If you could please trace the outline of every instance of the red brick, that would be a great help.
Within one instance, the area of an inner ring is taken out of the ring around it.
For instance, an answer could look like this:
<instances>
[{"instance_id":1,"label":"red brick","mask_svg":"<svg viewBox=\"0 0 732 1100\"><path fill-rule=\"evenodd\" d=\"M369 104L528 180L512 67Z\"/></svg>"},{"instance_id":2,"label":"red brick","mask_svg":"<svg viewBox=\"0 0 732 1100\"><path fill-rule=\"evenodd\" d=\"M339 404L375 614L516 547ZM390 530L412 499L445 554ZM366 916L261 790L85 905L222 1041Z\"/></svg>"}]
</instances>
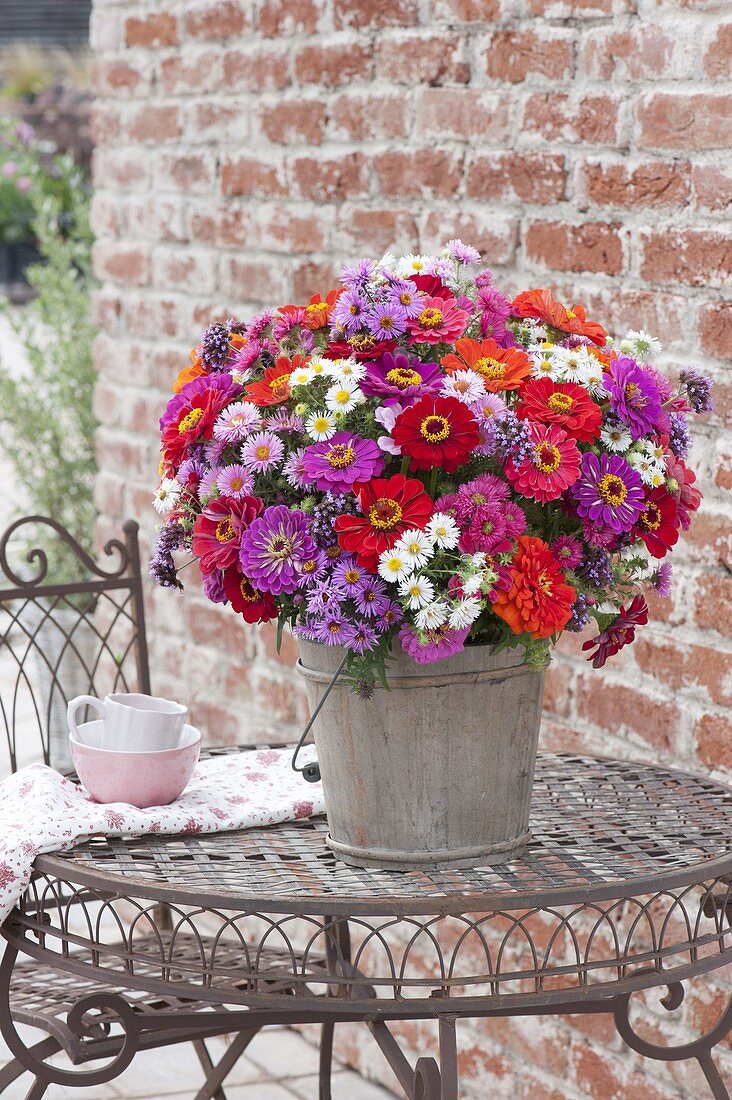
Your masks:
<instances>
[{"instance_id":1,"label":"red brick","mask_svg":"<svg viewBox=\"0 0 732 1100\"><path fill-rule=\"evenodd\" d=\"M313 34L318 30L323 5L317 0L264 0L259 14L258 29L264 36L273 37L298 33Z\"/></svg>"},{"instance_id":2,"label":"red brick","mask_svg":"<svg viewBox=\"0 0 732 1100\"><path fill-rule=\"evenodd\" d=\"M499 18L501 11L501 5L500 0L433 0L434 17L452 22L469 23L489 23Z\"/></svg>"},{"instance_id":3,"label":"red brick","mask_svg":"<svg viewBox=\"0 0 732 1100\"><path fill-rule=\"evenodd\" d=\"M324 131L326 114L325 104L318 100L305 100L299 98L295 100L281 101L271 105L263 105L260 109L260 124L262 131L270 141L281 144L302 144L315 145L322 143Z\"/></svg>"},{"instance_id":4,"label":"red brick","mask_svg":"<svg viewBox=\"0 0 732 1100\"><path fill-rule=\"evenodd\" d=\"M493 33L487 49L487 73L491 78L512 83L524 82L530 76L533 80L540 75L547 82L565 81L572 75L572 43L569 37L559 37L528 31L505 30Z\"/></svg>"},{"instance_id":5,"label":"red brick","mask_svg":"<svg viewBox=\"0 0 732 1100\"><path fill-rule=\"evenodd\" d=\"M617 275L623 270L623 253L619 225L593 222L576 225L568 225L558 222L531 222L526 230L526 252L529 260L559 271L589 271Z\"/></svg>"},{"instance_id":6,"label":"red brick","mask_svg":"<svg viewBox=\"0 0 732 1100\"><path fill-rule=\"evenodd\" d=\"M418 9L417 0L361 0L356 4L347 3L335 5L333 15L335 30L352 28L362 30L374 30L386 27L400 27L417 25L418 19Z\"/></svg>"},{"instance_id":7,"label":"red brick","mask_svg":"<svg viewBox=\"0 0 732 1100\"><path fill-rule=\"evenodd\" d=\"M672 68L675 74L682 75L679 69L683 61L683 51L677 48L680 40L678 35L670 35L661 26L645 25L637 21L630 30L614 31L612 23L591 35L584 42L581 55L584 72L590 78L603 81L644 80L667 77Z\"/></svg>"},{"instance_id":8,"label":"red brick","mask_svg":"<svg viewBox=\"0 0 732 1100\"><path fill-rule=\"evenodd\" d=\"M462 178L462 154L451 150L429 149L392 149L375 155L373 162L381 194L388 198L428 197L435 196L445 198L456 194Z\"/></svg>"},{"instance_id":9,"label":"red brick","mask_svg":"<svg viewBox=\"0 0 732 1100\"><path fill-rule=\"evenodd\" d=\"M640 147L698 150L727 147L732 126L732 94L701 93L697 94L677 94L657 93L639 104L637 111L639 131L637 140Z\"/></svg>"},{"instance_id":10,"label":"red brick","mask_svg":"<svg viewBox=\"0 0 732 1100\"><path fill-rule=\"evenodd\" d=\"M155 185L159 190L192 193L209 192L213 185L215 165L209 155L176 154L171 153L160 156L155 173Z\"/></svg>"},{"instance_id":11,"label":"red brick","mask_svg":"<svg viewBox=\"0 0 732 1100\"><path fill-rule=\"evenodd\" d=\"M338 273L341 265L335 261L319 263L307 260L296 265L293 271L292 280L293 293L295 301L307 301L310 296L316 292L323 294L332 288L338 285Z\"/></svg>"},{"instance_id":12,"label":"red brick","mask_svg":"<svg viewBox=\"0 0 732 1100\"><path fill-rule=\"evenodd\" d=\"M256 238L262 247L268 250L295 253L326 252L330 246L331 227L333 210L327 207L310 211L301 210L298 204L288 205L283 204L261 210L256 218L257 228ZM251 223L251 210L247 209L246 215ZM237 239L242 240L242 231Z\"/></svg>"},{"instance_id":13,"label":"red brick","mask_svg":"<svg viewBox=\"0 0 732 1100\"><path fill-rule=\"evenodd\" d=\"M715 630L722 634L726 633L732 620L732 575L722 570L714 572L702 572L697 581L695 597L695 621L701 629Z\"/></svg>"},{"instance_id":14,"label":"red brick","mask_svg":"<svg viewBox=\"0 0 732 1100\"><path fill-rule=\"evenodd\" d=\"M732 769L732 722L727 718L720 715L709 714L702 717L695 727L695 741L699 758L708 767L714 769L722 768L727 769Z\"/></svg>"},{"instance_id":15,"label":"red brick","mask_svg":"<svg viewBox=\"0 0 732 1100\"><path fill-rule=\"evenodd\" d=\"M479 155L470 164L466 174L466 190L470 198L491 202L503 200L540 204L550 204L564 199L567 175L564 156L533 153L511 152Z\"/></svg>"},{"instance_id":16,"label":"red brick","mask_svg":"<svg viewBox=\"0 0 732 1100\"><path fill-rule=\"evenodd\" d=\"M585 1095L596 1100L616 1100L620 1097L633 1096L641 1097L645 1100L668 1100L668 1090L659 1091L644 1073L634 1072L629 1065L627 1058L608 1060L604 1053L593 1049L584 1043L574 1049L572 1081L583 1090Z\"/></svg>"},{"instance_id":17,"label":"red brick","mask_svg":"<svg viewBox=\"0 0 732 1100\"><path fill-rule=\"evenodd\" d=\"M732 21L718 25L715 36L704 52L703 61L705 75L713 79L732 79Z\"/></svg>"},{"instance_id":18,"label":"red brick","mask_svg":"<svg viewBox=\"0 0 732 1100\"><path fill-rule=\"evenodd\" d=\"M148 104L129 122L127 129L128 136L134 141L147 142L161 142L177 139L180 134L180 125L179 112L177 106L152 106Z\"/></svg>"},{"instance_id":19,"label":"red brick","mask_svg":"<svg viewBox=\"0 0 732 1100\"><path fill-rule=\"evenodd\" d=\"M658 700L641 690L618 683L610 682L604 675L590 672L581 674L578 680L576 692L578 716L585 721L619 736L629 731L656 748L672 753L677 747L677 735L681 720L681 714L675 701L665 697Z\"/></svg>"},{"instance_id":20,"label":"red brick","mask_svg":"<svg viewBox=\"0 0 732 1100\"><path fill-rule=\"evenodd\" d=\"M253 157L243 157L233 161L225 161L222 166L221 173L222 190L225 195L244 196L261 195L265 197L283 196L288 192L284 179L284 173L280 165L260 160Z\"/></svg>"},{"instance_id":21,"label":"red brick","mask_svg":"<svg viewBox=\"0 0 732 1100\"><path fill-rule=\"evenodd\" d=\"M475 88L458 89L424 88L418 91L416 101L416 117L417 133L422 137L465 138L478 138L500 142L508 139L510 131L509 100L500 95Z\"/></svg>"},{"instance_id":22,"label":"red brick","mask_svg":"<svg viewBox=\"0 0 732 1100\"><path fill-rule=\"evenodd\" d=\"M258 42L255 49L233 49L223 55L224 84L229 90L254 91L281 90L291 83L288 68L288 57L283 45L264 46Z\"/></svg>"},{"instance_id":23,"label":"red brick","mask_svg":"<svg viewBox=\"0 0 732 1100\"><path fill-rule=\"evenodd\" d=\"M192 11L187 5L185 20L185 28L188 36L192 38L202 38L208 40L222 40L242 33L247 23L243 9L243 5L236 0L216 0L216 2L194 7Z\"/></svg>"},{"instance_id":24,"label":"red brick","mask_svg":"<svg viewBox=\"0 0 732 1100\"><path fill-rule=\"evenodd\" d=\"M320 40L316 43L302 45L294 56L294 71L298 84L315 84L325 87L339 87L350 84L353 80L369 80L372 76L373 67L372 46L370 42L359 39L339 40L337 41Z\"/></svg>"},{"instance_id":25,"label":"red brick","mask_svg":"<svg viewBox=\"0 0 732 1100\"><path fill-rule=\"evenodd\" d=\"M328 131L330 137L356 142L364 142L372 140L385 141L406 137L408 132L408 118L404 110L404 99L402 94L359 92L351 93L343 92L333 97L329 104L329 120Z\"/></svg>"},{"instance_id":26,"label":"red brick","mask_svg":"<svg viewBox=\"0 0 732 1100\"><path fill-rule=\"evenodd\" d=\"M728 284L732 261L732 237L722 231L689 228L648 231L644 234L641 273L643 278L655 283L679 283L690 286L709 287L722 287Z\"/></svg>"},{"instance_id":27,"label":"red brick","mask_svg":"<svg viewBox=\"0 0 732 1100\"><path fill-rule=\"evenodd\" d=\"M196 144L216 142L242 144L249 135L249 118L239 105L230 101L219 102L208 99L194 101L185 108L183 129L186 134L190 135L189 141Z\"/></svg>"},{"instance_id":28,"label":"red brick","mask_svg":"<svg viewBox=\"0 0 732 1100\"><path fill-rule=\"evenodd\" d=\"M150 85L149 80L140 68L125 60L104 61L98 60L94 63L93 76L93 85L97 95L109 95L113 96L126 93L130 95L148 90Z\"/></svg>"},{"instance_id":29,"label":"red brick","mask_svg":"<svg viewBox=\"0 0 732 1100\"><path fill-rule=\"evenodd\" d=\"M732 359L732 302L719 301L703 306L699 321L699 335L702 348L707 355L722 359ZM719 390L717 389L715 405L719 403Z\"/></svg>"},{"instance_id":30,"label":"red brick","mask_svg":"<svg viewBox=\"0 0 732 1100\"><path fill-rule=\"evenodd\" d=\"M713 164L702 165L698 164L693 167L693 182L698 206L722 213L726 213L732 205L732 170L728 164L717 165Z\"/></svg>"},{"instance_id":31,"label":"red brick","mask_svg":"<svg viewBox=\"0 0 732 1100\"><path fill-rule=\"evenodd\" d=\"M711 646L702 646L646 632L639 634L633 646L633 654L638 665L646 673L653 676L675 692L685 689L700 689L706 691L712 704L722 706L732 704L732 655L722 652Z\"/></svg>"},{"instance_id":32,"label":"red brick","mask_svg":"<svg viewBox=\"0 0 732 1100\"><path fill-rule=\"evenodd\" d=\"M223 81L220 50L216 49L193 54L179 53L163 59L159 69L160 88L167 94L198 95L217 91L222 87ZM227 80L226 85L228 90L229 84Z\"/></svg>"},{"instance_id":33,"label":"red brick","mask_svg":"<svg viewBox=\"0 0 732 1100\"><path fill-rule=\"evenodd\" d=\"M417 229L412 211L397 209L380 210L349 208L339 219L339 229L346 243L349 252L359 252L370 251L382 252L401 243L405 250L413 245L417 238Z\"/></svg>"},{"instance_id":34,"label":"red brick","mask_svg":"<svg viewBox=\"0 0 732 1100\"><path fill-rule=\"evenodd\" d=\"M175 336L179 330L178 306L176 302L163 298L155 298L149 293L140 299L126 295L120 317L127 336L135 336L158 339L162 336Z\"/></svg>"},{"instance_id":35,"label":"red brick","mask_svg":"<svg viewBox=\"0 0 732 1100\"><path fill-rule=\"evenodd\" d=\"M119 142L121 133L121 111L117 106L101 100L96 100L91 105L90 112L89 135L95 146L112 145Z\"/></svg>"},{"instance_id":36,"label":"red brick","mask_svg":"<svg viewBox=\"0 0 732 1100\"><path fill-rule=\"evenodd\" d=\"M424 217L420 233L420 251L428 252L437 250L446 240L455 237L468 241L496 266L511 263L514 258L518 241L518 218L508 217L503 213L497 215L486 208L473 212L464 211L456 203L432 207Z\"/></svg>"},{"instance_id":37,"label":"red brick","mask_svg":"<svg viewBox=\"0 0 732 1100\"><path fill-rule=\"evenodd\" d=\"M225 258L222 263L222 285L226 285L237 298L267 304L285 299L287 290L284 281L282 269L268 262L239 258Z\"/></svg>"},{"instance_id":38,"label":"red brick","mask_svg":"<svg viewBox=\"0 0 732 1100\"><path fill-rule=\"evenodd\" d=\"M157 253L153 259L153 283L164 289L186 289L198 292L213 292L215 288L215 278L214 259L208 254L177 248L171 251L167 249L161 253Z\"/></svg>"},{"instance_id":39,"label":"red brick","mask_svg":"<svg viewBox=\"0 0 732 1100\"><path fill-rule=\"evenodd\" d=\"M125 21L125 41L128 46L155 47L164 47L175 46L179 44L177 21L174 15L162 12L141 18L130 18Z\"/></svg>"},{"instance_id":40,"label":"red brick","mask_svg":"<svg viewBox=\"0 0 732 1100\"><path fill-rule=\"evenodd\" d=\"M145 159L135 155L129 151L103 147L95 151L93 164L95 181L98 186L110 187L118 191L139 191L147 189L149 171Z\"/></svg>"},{"instance_id":41,"label":"red brick","mask_svg":"<svg viewBox=\"0 0 732 1100\"><path fill-rule=\"evenodd\" d=\"M723 563L732 569L732 528L729 522L729 511L723 507L721 511L714 511L710 502L704 501L700 510L693 516L691 526L684 536L684 548L686 556L691 560L716 567Z\"/></svg>"},{"instance_id":42,"label":"red brick","mask_svg":"<svg viewBox=\"0 0 732 1100\"><path fill-rule=\"evenodd\" d=\"M107 244L99 241L94 247L94 265L97 275L101 278L107 277L119 284L136 286L145 285L149 280L149 256L145 248L120 244Z\"/></svg>"},{"instance_id":43,"label":"red brick","mask_svg":"<svg viewBox=\"0 0 732 1100\"><path fill-rule=\"evenodd\" d=\"M628 207L677 208L688 204L690 195L690 166L688 162L664 161L647 162L632 166L625 163L586 163L580 167L580 184L584 193L592 204Z\"/></svg>"},{"instance_id":44,"label":"red brick","mask_svg":"<svg viewBox=\"0 0 732 1100\"><path fill-rule=\"evenodd\" d=\"M573 102L566 93L534 93L527 98L524 110L523 129L552 141L579 142L589 144L614 145L617 139L619 120L619 110L618 101L606 95L598 96L587 95Z\"/></svg>"},{"instance_id":45,"label":"red brick","mask_svg":"<svg viewBox=\"0 0 732 1100\"><path fill-rule=\"evenodd\" d=\"M378 78L394 83L410 85L435 85L466 84L470 78L470 66L466 58L466 38L446 31L440 34L429 34L419 31L378 37L375 45L376 73ZM405 57L409 57L409 63L405 65Z\"/></svg>"},{"instance_id":46,"label":"red brick","mask_svg":"<svg viewBox=\"0 0 732 1100\"><path fill-rule=\"evenodd\" d=\"M368 194L368 160L362 153L350 153L331 158L317 157L296 157L290 162L289 174L293 189L299 197L316 201L340 201L351 200Z\"/></svg>"}]
</instances>

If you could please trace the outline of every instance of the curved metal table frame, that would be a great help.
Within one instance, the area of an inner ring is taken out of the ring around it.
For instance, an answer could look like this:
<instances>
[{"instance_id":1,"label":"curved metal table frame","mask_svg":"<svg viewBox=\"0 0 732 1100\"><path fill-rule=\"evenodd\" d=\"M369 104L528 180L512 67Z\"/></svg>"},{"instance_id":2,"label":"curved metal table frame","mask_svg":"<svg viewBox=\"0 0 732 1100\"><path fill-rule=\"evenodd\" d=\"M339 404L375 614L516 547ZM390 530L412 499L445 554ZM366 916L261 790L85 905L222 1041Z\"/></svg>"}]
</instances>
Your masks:
<instances>
[{"instance_id":1,"label":"curved metal table frame","mask_svg":"<svg viewBox=\"0 0 732 1100\"><path fill-rule=\"evenodd\" d=\"M460 1018L609 1012L628 1047L653 1060L697 1059L716 1100L730 1097L711 1054L732 1025L732 1000L714 1027L691 1043L665 1047L642 1038L631 1021L630 1002L637 991L665 986L662 1004L670 1011L681 1006L686 982L732 961L732 790L700 776L643 764L564 754L539 755L532 808L532 844L522 861L480 870L400 873L359 870L341 864L324 844L327 826L323 818L236 833L113 840L98 837L69 852L38 857L34 881L1 931L8 943L0 971L0 1029L11 1050L36 1077L35 1099L51 1082L96 1085L122 1073L151 1030L170 1029L176 1042L220 1032L222 1015L241 1036L238 1051L267 1023L322 1023L320 1097L329 1100L333 1027L341 1021L365 1022L411 1100L457 1100L459 1087L455 1024ZM83 1053L85 1039L109 1035L110 1064L94 1070L60 1070L42 1061L49 1050L42 1043L28 1052L18 1038L10 1016L9 993L18 953L99 983L99 990L73 1006L64 1025ZM408 1062L388 1024L405 1018L437 1021L440 1057ZM153 992L171 1000L170 1012L137 1013L118 989ZM167 920L157 919L163 903Z\"/></svg>"}]
</instances>

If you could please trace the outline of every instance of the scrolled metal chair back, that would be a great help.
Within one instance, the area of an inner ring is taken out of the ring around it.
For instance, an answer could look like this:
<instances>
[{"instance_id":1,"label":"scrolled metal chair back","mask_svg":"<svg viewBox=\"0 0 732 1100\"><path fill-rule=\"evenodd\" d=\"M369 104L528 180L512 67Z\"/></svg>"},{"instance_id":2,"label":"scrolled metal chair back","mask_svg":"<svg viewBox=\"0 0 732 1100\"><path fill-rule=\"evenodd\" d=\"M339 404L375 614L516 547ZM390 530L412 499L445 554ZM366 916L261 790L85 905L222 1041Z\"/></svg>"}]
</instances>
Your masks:
<instances>
[{"instance_id":1,"label":"scrolled metal chair back","mask_svg":"<svg viewBox=\"0 0 732 1100\"><path fill-rule=\"evenodd\" d=\"M31 516L14 521L0 538L0 775L41 759L62 771L70 770L65 706L72 697L83 693L102 697L109 692L135 690L150 692L150 685L138 541L138 523L129 519L123 526L123 539L109 539L103 552L111 561L106 567L95 562L62 525L49 517ZM72 578L53 576L61 553Z\"/></svg>"}]
</instances>

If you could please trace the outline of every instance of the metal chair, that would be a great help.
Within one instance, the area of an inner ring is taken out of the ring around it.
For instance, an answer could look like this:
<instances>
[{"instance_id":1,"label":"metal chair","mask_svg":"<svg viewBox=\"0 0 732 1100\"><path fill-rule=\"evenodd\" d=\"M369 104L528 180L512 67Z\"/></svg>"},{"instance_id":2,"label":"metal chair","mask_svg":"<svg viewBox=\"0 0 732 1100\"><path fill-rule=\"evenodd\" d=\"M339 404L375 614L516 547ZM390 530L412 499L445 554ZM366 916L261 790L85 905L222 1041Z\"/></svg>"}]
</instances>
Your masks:
<instances>
[{"instance_id":1,"label":"metal chair","mask_svg":"<svg viewBox=\"0 0 732 1100\"><path fill-rule=\"evenodd\" d=\"M0 775L38 759L70 773L67 745L66 702L77 694L102 696L114 690L151 692L136 521L128 520L123 526L124 539L111 539L103 549L113 563L107 569L95 563L62 526L52 519L35 516L18 520L9 527L0 540L0 731L4 731L7 753L4 761L0 735ZM115 1032L114 1017L101 1015L94 1023L96 1039L82 1038L68 1024L67 1017L83 998L97 999L100 991L122 995L135 1013L175 1012L175 999L105 986L27 960L15 963L10 984L11 1020L44 1030L48 1036L0 1069L0 1094L26 1071L35 1077L26 1100L39 1100L59 1073L44 1074L45 1059L63 1049L74 1065L117 1054L124 1038ZM257 1031L240 1031L216 1065L204 1040L228 1032L223 1026L206 1025L207 1010L199 1012L200 1025L147 1033L140 1050L192 1041L206 1078L194 1100L227 1100L221 1084ZM164 905L160 907L157 928L150 933L150 942L159 945L171 928ZM65 578L53 584L51 565L62 560ZM94 1085L94 1073L79 1074L78 1084ZM236 947L231 945L232 967L236 962ZM38 545L31 532L46 536ZM180 1007L190 1011L190 1004L181 1001ZM221 1012L226 1006L210 1006ZM268 964L263 960L263 978Z\"/></svg>"}]
</instances>

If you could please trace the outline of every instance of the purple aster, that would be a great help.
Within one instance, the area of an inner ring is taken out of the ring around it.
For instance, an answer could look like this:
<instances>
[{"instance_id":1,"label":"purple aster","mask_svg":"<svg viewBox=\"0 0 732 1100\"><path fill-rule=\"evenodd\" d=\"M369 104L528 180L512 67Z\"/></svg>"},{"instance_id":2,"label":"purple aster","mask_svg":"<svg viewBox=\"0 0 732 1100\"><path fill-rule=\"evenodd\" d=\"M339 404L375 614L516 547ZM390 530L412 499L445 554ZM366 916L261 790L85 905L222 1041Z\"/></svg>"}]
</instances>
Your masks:
<instances>
[{"instance_id":1,"label":"purple aster","mask_svg":"<svg viewBox=\"0 0 732 1100\"><path fill-rule=\"evenodd\" d=\"M284 445L277 435L269 431L262 431L250 437L243 445L241 451L241 458L243 463L256 472L266 472L281 461L284 453Z\"/></svg>"},{"instance_id":2,"label":"purple aster","mask_svg":"<svg viewBox=\"0 0 732 1100\"><path fill-rule=\"evenodd\" d=\"M375 305L364 314L363 321L369 333L378 339L391 339L405 333L408 315L402 306L391 301Z\"/></svg>"},{"instance_id":3,"label":"purple aster","mask_svg":"<svg viewBox=\"0 0 732 1100\"><path fill-rule=\"evenodd\" d=\"M209 574L202 574L202 585L204 593L209 601L216 603L226 603L227 597L224 589L223 576L223 571L215 567Z\"/></svg>"},{"instance_id":4,"label":"purple aster","mask_svg":"<svg viewBox=\"0 0 732 1100\"><path fill-rule=\"evenodd\" d=\"M275 315L272 311L266 310L252 318L247 327L247 334L250 339L255 339L260 338L275 319Z\"/></svg>"},{"instance_id":5,"label":"purple aster","mask_svg":"<svg viewBox=\"0 0 732 1100\"><path fill-rule=\"evenodd\" d=\"M650 375L632 359L625 357L612 360L609 371L603 375L603 383L610 396L611 412L627 425L633 439L639 439L667 425L667 418L662 408L661 396L656 384Z\"/></svg>"},{"instance_id":6,"label":"purple aster","mask_svg":"<svg viewBox=\"0 0 732 1100\"><path fill-rule=\"evenodd\" d=\"M250 402L234 402L222 411L214 425L213 431L214 437L227 443L233 443L241 441L261 426L261 418L256 406Z\"/></svg>"},{"instance_id":7,"label":"purple aster","mask_svg":"<svg viewBox=\"0 0 732 1100\"><path fill-rule=\"evenodd\" d=\"M460 486L454 498L454 516L461 522L469 522L478 509L485 505L492 505L497 509L508 500L510 492L509 485L493 474L485 473Z\"/></svg>"},{"instance_id":8,"label":"purple aster","mask_svg":"<svg viewBox=\"0 0 732 1100\"><path fill-rule=\"evenodd\" d=\"M399 633L399 638L403 651L417 663L422 664L432 663L451 656L463 651L465 639L469 633L471 627L466 627L459 630L452 630L446 624L440 627L419 633L409 624L404 624Z\"/></svg>"},{"instance_id":9,"label":"purple aster","mask_svg":"<svg viewBox=\"0 0 732 1100\"><path fill-rule=\"evenodd\" d=\"M682 413L675 413L673 412L669 414L670 427L669 438L669 447L677 457L683 459L687 457L691 443L691 439L686 418Z\"/></svg>"},{"instance_id":10,"label":"purple aster","mask_svg":"<svg viewBox=\"0 0 732 1100\"><path fill-rule=\"evenodd\" d=\"M608 528L616 534L630 531L643 510L645 497L641 478L622 456L615 454L609 455L604 453L599 456L587 451L582 457L579 477L572 487L571 494L576 502L578 515L598 526Z\"/></svg>"},{"instance_id":11,"label":"purple aster","mask_svg":"<svg viewBox=\"0 0 732 1100\"><path fill-rule=\"evenodd\" d=\"M391 601L385 609L380 618L380 621L376 625L378 629L382 628L386 630L401 623L404 618L404 612L402 608L398 603Z\"/></svg>"},{"instance_id":12,"label":"purple aster","mask_svg":"<svg viewBox=\"0 0 732 1100\"><path fill-rule=\"evenodd\" d=\"M709 377L692 368L686 368L680 372L680 381L686 389L686 396L693 410L698 413L711 412L713 407L711 396L712 381Z\"/></svg>"},{"instance_id":13,"label":"purple aster","mask_svg":"<svg viewBox=\"0 0 732 1100\"><path fill-rule=\"evenodd\" d=\"M252 493L254 486L254 479L250 471L241 464L233 464L219 469L216 481L217 488L222 495L239 499Z\"/></svg>"},{"instance_id":14,"label":"purple aster","mask_svg":"<svg viewBox=\"0 0 732 1100\"><path fill-rule=\"evenodd\" d=\"M554 556L564 569L570 570L576 568L582 560L583 552L581 544L577 538L565 534L556 539L553 543L550 544L550 548Z\"/></svg>"},{"instance_id":15,"label":"purple aster","mask_svg":"<svg viewBox=\"0 0 732 1100\"><path fill-rule=\"evenodd\" d=\"M378 362L366 363L367 373L360 382L360 388L366 395L382 397L387 405L400 401L405 408L426 394L439 391L444 375L439 365L435 363L423 363L415 356L399 352L383 354Z\"/></svg>"},{"instance_id":16,"label":"purple aster","mask_svg":"<svg viewBox=\"0 0 732 1100\"><path fill-rule=\"evenodd\" d=\"M228 445L220 440L212 439L203 447L203 456L205 461L209 467L218 467L224 463L223 455L226 450Z\"/></svg>"},{"instance_id":17,"label":"purple aster","mask_svg":"<svg viewBox=\"0 0 732 1100\"><path fill-rule=\"evenodd\" d=\"M290 453L284 463L282 470L284 476L290 486L296 489L305 489L305 473L302 460L306 449L301 447Z\"/></svg>"},{"instance_id":18,"label":"purple aster","mask_svg":"<svg viewBox=\"0 0 732 1100\"><path fill-rule=\"evenodd\" d=\"M362 287L366 285L369 281L376 268L375 261L365 258L360 260L354 265L347 265L342 269L340 277L342 283L347 287L355 286Z\"/></svg>"},{"instance_id":19,"label":"purple aster","mask_svg":"<svg viewBox=\"0 0 732 1100\"><path fill-rule=\"evenodd\" d=\"M226 324L214 323L206 328L201 336L198 347L198 351L203 364L211 371L221 371L227 363L230 347L230 331Z\"/></svg>"},{"instance_id":20,"label":"purple aster","mask_svg":"<svg viewBox=\"0 0 732 1100\"><path fill-rule=\"evenodd\" d=\"M362 318L369 305L368 299L356 288L346 289L339 297L332 314L332 322L343 334L351 334L361 327Z\"/></svg>"},{"instance_id":21,"label":"purple aster","mask_svg":"<svg viewBox=\"0 0 732 1100\"><path fill-rule=\"evenodd\" d=\"M506 537L506 526L500 504L492 502L477 507L472 513L468 527L461 534L458 547L462 553L471 553L482 552L492 556L499 553L507 552L511 547L511 540Z\"/></svg>"},{"instance_id":22,"label":"purple aster","mask_svg":"<svg viewBox=\"0 0 732 1100\"><path fill-rule=\"evenodd\" d=\"M673 572L673 568L671 564L667 562L663 562L658 567L651 579L652 586L661 598L668 598L671 594L671 581Z\"/></svg>"},{"instance_id":23,"label":"purple aster","mask_svg":"<svg viewBox=\"0 0 732 1100\"><path fill-rule=\"evenodd\" d=\"M276 594L294 592L302 583L301 569L303 561L315 557L317 548L310 531L308 516L298 510L290 511L284 504L269 507L244 530L241 537L240 560L242 571L250 580L254 587Z\"/></svg>"},{"instance_id":24,"label":"purple aster","mask_svg":"<svg viewBox=\"0 0 732 1100\"><path fill-rule=\"evenodd\" d=\"M470 265L477 265L480 261L480 252L473 247L465 244L458 237L450 240L446 243L445 248L450 258L458 262Z\"/></svg>"},{"instance_id":25,"label":"purple aster","mask_svg":"<svg viewBox=\"0 0 732 1100\"><path fill-rule=\"evenodd\" d=\"M496 449L497 435L495 422L482 420L476 420L479 436L479 442L474 450L475 455L492 456Z\"/></svg>"},{"instance_id":26,"label":"purple aster","mask_svg":"<svg viewBox=\"0 0 732 1100\"><path fill-rule=\"evenodd\" d=\"M327 556L324 550L316 550L311 557L305 558L301 561L298 567L301 574L307 585L312 588L323 580L328 562Z\"/></svg>"},{"instance_id":27,"label":"purple aster","mask_svg":"<svg viewBox=\"0 0 732 1100\"><path fill-rule=\"evenodd\" d=\"M344 600L344 594L334 587L330 578L323 578L312 585L307 594L306 606L309 613L318 613L322 614L329 610L339 608Z\"/></svg>"},{"instance_id":28,"label":"purple aster","mask_svg":"<svg viewBox=\"0 0 732 1100\"><path fill-rule=\"evenodd\" d=\"M509 538L514 539L518 538L526 530L527 522L525 514L518 504L509 501L504 504L503 509L503 514L506 527L506 533Z\"/></svg>"},{"instance_id":29,"label":"purple aster","mask_svg":"<svg viewBox=\"0 0 732 1100\"><path fill-rule=\"evenodd\" d=\"M319 641L319 634L321 619L306 614L305 619L293 627L293 635L309 641L315 642Z\"/></svg>"},{"instance_id":30,"label":"purple aster","mask_svg":"<svg viewBox=\"0 0 732 1100\"><path fill-rule=\"evenodd\" d=\"M162 433L184 408L189 408L194 396L207 394L211 391L216 391L211 395L213 399L220 400L239 391L240 387L236 385L229 374L213 374L196 378L184 385L180 392L171 398L160 420L160 429Z\"/></svg>"},{"instance_id":31,"label":"purple aster","mask_svg":"<svg viewBox=\"0 0 732 1100\"><path fill-rule=\"evenodd\" d=\"M198 493L201 500L212 496L216 490L216 483L219 471L217 466L208 470L201 476L198 487Z\"/></svg>"},{"instance_id":32,"label":"purple aster","mask_svg":"<svg viewBox=\"0 0 732 1100\"><path fill-rule=\"evenodd\" d=\"M333 586L345 595L354 596L360 589L363 583L369 579L371 575L364 567L358 564L355 557L348 555L340 560L333 571L332 578Z\"/></svg>"},{"instance_id":33,"label":"purple aster","mask_svg":"<svg viewBox=\"0 0 732 1100\"><path fill-rule=\"evenodd\" d=\"M390 601L386 593L386 586L379 578L373 577L362 583L356 593L355 600L358 610L368 618L380 617L390 605Z\"/></svg>"},{"instance_id":34,"label":"purple aster","mask_svg":"<svg viewBox=\"0 0 732 1100\"><path fill-rule=\"evenodd\" d=\"M322 492L347 494L354 485L366 482L383 472L384 462L382 452L373 440L365 439L348 432L336 432L330 439L308 446L305 451L302 462L306 483L313 484Z\"/></svg>"},{"instance_id":35,"label":"purple aster","mask_svg":"<svg viewBox=\"0 0 732 1100\"><path fill-rule=\"evenodd\" d=\"M431 275L439 279L446 284L454 275L454 270L453 265L448 259L441 257L432 257L426 262L422 273L426 275Z\"/></svg>"},{"instance_id":36,"label":"purple aster","mask_svg":"<svg viewBox=\"0 0 732 1100\"><path fill-rule=\"evenodd\" d=\"M318 632L317 640L327 645L333 646L338 645L349 646L354 632L354 627L342 613L327 613L323 619Z\"/></svg>"},{"instance_id":37,"label":"purple aster","mask_svg":"<svg viewBox=\"0 0 732 1100\"><path fill-rule=\"evenodd\" d=\"M352 629L353 631L352 636L348 644L350 650L360 655L373 648L377 640L377 634L373 627L363 622L357 622Z\"/></svg>"},{"instance_id":38,"label":"purple aster","mask_svg":"<svg viewBox=\"0 0 732 1100\"><path fill-rule=\"evenodd\" d=\"M284 408L279 408L276 412L265 418L265 425L267 429L277 432L281 432L289 434L302 433L304 429L304 423L302 418Z\"/></svg>"},{"instance_id":39,"label":"purple aster","mask_svg":"<svg viewBox=\"0 0 732 1100\"><path fill-rule=\"evenodd\" d=\"M390 304L399 306L403 309L407 319L412 319L420 313L422 307L421 302L423 295L410 280L404 280L396 278L389 279L388 299Z\"/></svg>"}]
</instances>

